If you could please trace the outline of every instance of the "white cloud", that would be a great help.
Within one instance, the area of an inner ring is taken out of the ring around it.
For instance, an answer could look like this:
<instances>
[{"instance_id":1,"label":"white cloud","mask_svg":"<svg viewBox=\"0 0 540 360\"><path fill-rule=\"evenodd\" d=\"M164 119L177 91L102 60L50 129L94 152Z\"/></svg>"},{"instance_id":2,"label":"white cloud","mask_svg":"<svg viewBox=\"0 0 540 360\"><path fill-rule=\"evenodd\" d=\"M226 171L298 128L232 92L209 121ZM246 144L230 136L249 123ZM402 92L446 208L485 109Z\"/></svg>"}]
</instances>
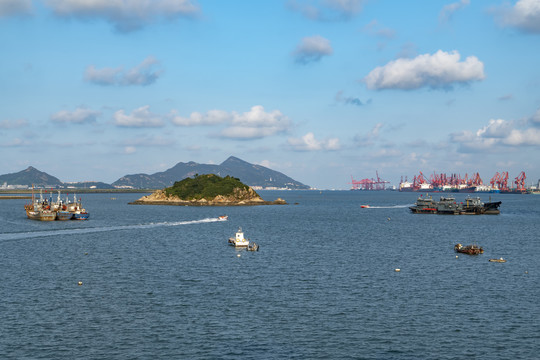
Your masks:
<instances>
[{"instance_id":1,"label":"white cloud","mask_svg":"<svg viewBox=\"0 0 540 360\"><path fill-rule=\"evenodd\" d=\"M158 79L162 72L162 71L159 67L159 61L150 56L145 59L142 63L133 68L128 70L124 70L123 67L97 69L92 65L88 66L85 72L85 80L89 82L101 85L119 85L123 86L138 85L146 86L152 84Z\"/></svg>"},{"instance_id":2,"label":"white cloud","mask_svg":"<svg viewBox=\"0 0 540 360\"><path fill-rule=\"evenodd\" d=\"M0 121L0 129L12 129L24 127L28 125L28 121L24 119L18 119L16 120L6 120Z\"/></svg>"},{"instance_id":3,"label":"white cloud","mask_svg":"<svg viewBox=\"0 0 540 360\"><path fill-rule=\"evenodd\" d=\"M4 16L23 15L29 15L32 11L32 4L31 0L0 0L0 17Z\"/></svg>"},{"instance_id":4,"label":"white cloud","mask_svg":"<svg viewBox=\"0 0 540 360\"><path fill-rule=\"evenodd\" d=\"M312 20L321 21L340 21L347 20L351 18L361 11L364 0L290 0L287 4L288 8L294 11L298 11L304 16Z\"/></svg>"},{"instance_id":5,"label":"white cloud","mask_svg":"<svg viewBox=\"0 0 540 360\"><path fill-rule=\"evenodd\" d=\"M117 126L126 127L159 127L163 126L163 122L160 116L152 113L149 110L149 106L147 105L134 110L129 116L125 114L124 110L120 110L115 112L113 116L114 121Z\"/></svg>"},{"instance_id":6,"label":"white cloud","mask_svg":"<svg viewBox=\"0 0 540 360\"><path fill-rule=\"evenodd\" d=\"M292 55L297 63L306 64L311 62L315 62L320 61L323 56L328 56L332 54L333 50L331 44L329 40L318 35L303 38L296 48Z\"/></svg>"},{"instance_id":7,"label":"white cloud","mask_svg":"<svg viewBox=\"0 0 540 360\"><path fill-rule=\"evenodd\" d=\"M461 152L488 151L505 151L508 147L535 146L540 146L540 128L534 127L535 123L531 121L508 121L501 119L491 119L488 124L475 132L466 131L450 134L451 141L459 144ZM533 119L538 115L538 112L530 118Z\"/></svg>"},{"instance_id":8,"label":"white cloud","mask_svg":"<svg viewBox=\"0 0 540 360\"><path fill-rule=\"evenodd\" d=\"M202 114L198 112L192 112L188 118L178 116L176 111L171 112L171 120L175 125L182 126L191 126L208 125L212 125L221 124L228 121L231 121L233 116L227 112L222 110L209 110L206 114Z\"/></svg>"},{"instance_id":9,"label":"white cloud","mask_svg":"<svg viewBox=\"0 0 540 360\"><path fill-rule=\"evenodd\" d=\"M136 30L146 25L163 20L170 21L182 17L191 17L196 16L199 12L199 7L191 0L108 0L46 0L46 2L53 10L57 16L82 19L103 19L114 25L118 31L125 32Z\"/></svg>"},{"instance_id":10,"label":"white cloud","mask_svg":"<svg viewBox=\"0 0 540 360\"><path fill-rule=\"evenodd\" d=\"M401 89L405 90L416 89L423 87L440 88L450 88L453 83L465 84L474 81L484 79L484 64L474 56L467 57L464 61L460 62L460 54L456 50L449 53L439 50L434 55L426 54L420 55L412 59L406 59L402 58L390 62L384 66L375 68L363 79L369 89Z\"/></svg>"},{"instance_id":11,"label":"white cloud","mask_svg":"<svg viewBox=\"0 0 540 360\"><path fill-rule=\"evenodd\" d=\"M513 125L512 122L506 121L502 119L491 119L488 124L488 125L477 131L476 134L478 137L491 138L503 138L507 136L512 129Z\"/></svg>"},{"instance_id":12,"label":"white cloud","mask_svg":"<svg viewBox=\"0 0 540 360\"><path fill-rule=\"evenodd\" d=\"M341 147L340 142L338 138L328 138L324 140L317 140L312 132L309 132L300 138L289 138L288 143L292 148L293 150L300 151L308 151L331 150L339 150Z\"/></svg>"},{"instance_id":13,"label":"white cloud","mask_svg":"<svg viewBox=\"0 0 540 360\"><path fill-rule=\"evenodd\" d=\"M101 112L92 110L85 108L78 108L73 111L62 110L50 116L50 120L54 122L61 123L69 123L80 124L91 123L96 122L97 117L101 116Z\"/></svg>"},{"instance_id":14,"label":"white cloud","mask_svg":"<svg viewBox=\"0 0 540 360\"><path fill-rule=\"evenodd\" d=\"M241 113L218 110L211 110L204 114L197 112L193 112L188 118L176 115L176 111L171 112L171 120L175 125L182 126L202 126L223 125L227 126L217 135L221 137L244 140L261 138L270 136L287 131L291 125L291 121L278 110L267 112L263 106L257 105L251 108L248 112Z\"/></svg>"},{"instance_id":15,"label":"white cloud","mask_svg":"<svg viewBox=\"0 0 540 360\"><path fill-rule=\"evenodd\" d=\"M505 6L492 9L498 22L504 26L508 26L515 27L525 32L536 33L540 33L540 0L519 0L513 7Z\"/></svg>"},{"instance_id":16,"label":"white cloud","mask_svg":"<svg viewBox=\"0 0 540 360\"><path fill-rule=\"evenodd\" d=\"M441 11L439 15L439 21L444 22L445 22L449 21L455 12L469 5L470 4L470 0L462 0L446 5L445 5Z\"/></svg>"},{"instance_id":17,"label":"white cloud","mask_svg":"<svg viewBox=\"0 0 540 360\"><path fill-rule=\"evenodd\" d=\"M526 145L529 146L540 146L540 129L534 128L530 128L522 130L514 129L503 139L503 143L507 145L516 146Z\"/></svg>"},{"instance_id":18,"label":"white cloud","mask_svg":"<svg viewBox=\"0 0 540 360\"><path fill-rule=\"evenodd\" d=\"M248 139L260 138L270 136L287 131L291 125L291 121L278 110L274 110L270 112L266 112L263 106L257 105L251 108L250 111L240 114L233 111L232 116L231 126L225 129L221 133L222 136L227 138Z\"/></svg>"}]
</instances>

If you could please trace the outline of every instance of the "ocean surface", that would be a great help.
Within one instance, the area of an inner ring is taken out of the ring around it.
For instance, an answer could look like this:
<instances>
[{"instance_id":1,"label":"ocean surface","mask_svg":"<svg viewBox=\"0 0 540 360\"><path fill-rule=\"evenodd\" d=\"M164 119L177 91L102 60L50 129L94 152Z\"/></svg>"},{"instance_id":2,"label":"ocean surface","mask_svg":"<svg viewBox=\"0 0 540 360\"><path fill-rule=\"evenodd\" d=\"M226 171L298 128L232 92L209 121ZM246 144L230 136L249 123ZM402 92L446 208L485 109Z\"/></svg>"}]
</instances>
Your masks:
<instances>
[{"instance_id":1,"label":"ocean surface","mask_svg":"<svg viewBox=\"0 0 540 360\"><path fill-rule=\"evenodd\" d=\"M80 196L91 217L88 221L42 222L27 220L23 207L28 200L0 200L0 359L535 359L540 351L540 195L481 194L482 200L502 201L500 215L450 216L409 213L418 193L343 191L260 191L266 201L283 197L290 205L245 207L188 207L127 205L144 194L84 194ZM261 247L258 252L237 251L226 242L239 228ZM479 256L457 255L452 247L457 243L481 245L486 252ZM488 258L507 258L507 263L491 263ZM218 223L217 216L228 214L230 220ZM456 194L456 201L464 201L466 194Z\"/></svg>"}]
</instances>

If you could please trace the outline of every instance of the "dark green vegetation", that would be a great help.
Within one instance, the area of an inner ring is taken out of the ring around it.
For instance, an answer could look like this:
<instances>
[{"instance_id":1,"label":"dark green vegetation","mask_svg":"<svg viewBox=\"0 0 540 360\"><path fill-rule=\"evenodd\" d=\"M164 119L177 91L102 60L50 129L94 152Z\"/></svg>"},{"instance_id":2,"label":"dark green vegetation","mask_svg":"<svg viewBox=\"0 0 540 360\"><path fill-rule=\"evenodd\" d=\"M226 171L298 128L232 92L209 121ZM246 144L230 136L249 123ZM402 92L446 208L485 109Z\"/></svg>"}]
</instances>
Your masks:
<instances>
[{"instance_id":1,"label":"dark green vegetation","mask_svg":"<svg viewBox=\"0 0 540 360\"><path fill-rule=\"evenodd\" d=\"M217 175L211 174L200 175L196 174L194 178L187 178L183 180L175 182L173 186L165 189L164 190L168 197L172 195L184 200L190 200L194 199L198 200L203 199L211 200L219 195L226 196L233 195L235 189L239 189L248 191L249 187L241 182L238 178L227 176L223 178Z\"/></svg>"}]
</instances>

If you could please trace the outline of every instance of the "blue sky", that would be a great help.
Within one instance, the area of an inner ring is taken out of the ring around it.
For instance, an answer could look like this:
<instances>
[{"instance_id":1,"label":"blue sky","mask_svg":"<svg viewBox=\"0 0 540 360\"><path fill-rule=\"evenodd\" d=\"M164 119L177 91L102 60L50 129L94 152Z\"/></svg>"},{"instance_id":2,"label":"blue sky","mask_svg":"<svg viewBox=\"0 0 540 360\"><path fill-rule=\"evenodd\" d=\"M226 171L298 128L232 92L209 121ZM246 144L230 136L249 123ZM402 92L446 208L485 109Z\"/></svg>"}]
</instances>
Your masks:
<instances>
[{"instance_id":1,"label":"blue sky","mask_svg":"<svg viewBox=\"0 0 540 360\"><path fill-rule=\"evenodd\" d=\"M126 174L160 172L182 162L220 163L231 155L275 169L311 186L326 189L348 189L351 175L358 180L378 176L397 185L401 176L438 173L480 174L486 184L496 172L508 171L512 179L525 170L528 183L539 181L540 173L540 0L501 1L267 0L254 1L122 0L0 0L0 174L12 173L33 166L65 181L114 181Z\"/></svg>"}]
</instances>

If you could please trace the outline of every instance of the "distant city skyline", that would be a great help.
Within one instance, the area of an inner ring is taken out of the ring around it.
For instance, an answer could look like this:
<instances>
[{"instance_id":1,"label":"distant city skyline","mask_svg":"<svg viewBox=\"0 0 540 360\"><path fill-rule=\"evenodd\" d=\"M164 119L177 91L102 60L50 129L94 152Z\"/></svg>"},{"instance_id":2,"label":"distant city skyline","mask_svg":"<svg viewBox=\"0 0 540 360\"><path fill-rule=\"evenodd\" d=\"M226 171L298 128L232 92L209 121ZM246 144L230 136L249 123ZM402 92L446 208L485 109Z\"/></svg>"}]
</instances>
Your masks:
<instances>
[{"instance_id":1,"label":"distant city skyline","mask_svg":"<svg viewBox=\"0 0 540 360\"><path fill-rule=\"evenodd\" d=\"M528 184L537 184L540 174L540 0L498 1L437 1L409 2L357 0L212 1L169 0L104 2L93 0L0 0L0 72L2 99L0 110L0 174L14 173L32 166L66 182L101 181L109 184L127 174L162 172L180 162L218 164L232 156L279 171L305 184L322 189L349 189L352 181L379 176L397 186L401 177L437 173L469 175L478 172L486 183L497 172L509 171L509 182L525 170Z\"/></svg>"}]
</instances>

